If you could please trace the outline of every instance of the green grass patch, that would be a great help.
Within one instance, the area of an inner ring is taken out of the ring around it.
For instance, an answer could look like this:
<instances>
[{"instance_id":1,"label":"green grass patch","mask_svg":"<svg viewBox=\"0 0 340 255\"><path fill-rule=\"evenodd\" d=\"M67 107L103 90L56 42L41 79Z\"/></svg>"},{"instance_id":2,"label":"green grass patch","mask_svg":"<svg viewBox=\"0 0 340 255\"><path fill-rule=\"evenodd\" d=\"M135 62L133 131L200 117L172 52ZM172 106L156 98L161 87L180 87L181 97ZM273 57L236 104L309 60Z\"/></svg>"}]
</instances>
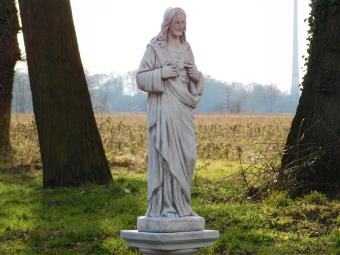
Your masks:
<instances>
[{"instance_id":1,"label":"green grass patch","mask_svg":"<svg viewBox=\"0 0 340 255\"><path fill-rule=\"evenodd\" d=\"M127 248L125 241L118 237L121 229L135 229L137 217L144 214L146 209L146 172L133 172L128 168L113 169L114 183L104 186L91 185L75 188L42 189L42 178L41 171L33 170L29 167L21 166L16 168L0 170L0 254L103 254L126 255L139 254L137 250ZM236 163L212 161L207 165L202 160L198 164L198 171L192 187L193 208L200 215L206 218L206 229L216 229L220 231L220 238L213 246L200 251L200 255L228 254L340 254L340 205L338 200L329 201L323 194L314 192L302 198L292 199L284 193L273 192L263 200L254 201L243 196L245 190L242 181L235 177L239 167Z\"/></svg>"}]
</instances>

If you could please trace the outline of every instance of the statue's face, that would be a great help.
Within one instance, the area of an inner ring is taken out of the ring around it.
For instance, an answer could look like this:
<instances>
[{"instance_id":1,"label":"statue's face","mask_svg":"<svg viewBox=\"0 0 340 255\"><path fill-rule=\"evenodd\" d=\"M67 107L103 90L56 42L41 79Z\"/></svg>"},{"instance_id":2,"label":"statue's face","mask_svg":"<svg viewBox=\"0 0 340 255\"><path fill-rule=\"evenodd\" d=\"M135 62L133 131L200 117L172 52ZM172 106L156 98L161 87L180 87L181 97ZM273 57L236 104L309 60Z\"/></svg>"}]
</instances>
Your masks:
<instances>
[{"instance_id":1,"label":"statue's face","mask_svg":"<svg viewBox=\"0 0 340 255\"><path fill-rule=\"evenodd\" d=\"M177 37L182 36L185 30L186 24L186 17L184 14L180 13L176 15L172 20L169 27L169 31L168 32Z\"/></svg>"}]
</instances>

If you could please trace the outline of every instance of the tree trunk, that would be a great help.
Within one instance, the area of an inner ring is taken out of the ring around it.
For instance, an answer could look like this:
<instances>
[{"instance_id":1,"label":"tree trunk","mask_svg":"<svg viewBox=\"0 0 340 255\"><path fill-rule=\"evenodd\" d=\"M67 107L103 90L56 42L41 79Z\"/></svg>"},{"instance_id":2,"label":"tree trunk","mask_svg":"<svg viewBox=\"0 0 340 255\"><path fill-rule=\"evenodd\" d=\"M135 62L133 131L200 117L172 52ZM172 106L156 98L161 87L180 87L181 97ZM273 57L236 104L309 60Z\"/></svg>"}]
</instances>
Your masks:
<instances>
[{"instance_id":1,"label":"tree trunk","mask_svg":"<svg viewBox=\"0 0 340 255\"><path fill-rule=\"evenodd\" d=\"M308 69L303 84L303 89L295 117L294 117L286 145L286 151L282 160L282 171L280 177L281 181L293 180L291 188L297 195L308 192L312 190L317 190L329 193L337 192L340 185L340 24L340 4L330 0L313 0L312 15L309 20L313 31L309 53Z\"/></svg>"},{"instance_id":2,"label":"tree trunk","mask_svg":"<svg viewBox=\"0 0 340 255\"><path fill-rule=\"evenodd\" d=\"M16 61L20 59L20 51L18 46L17 35L19 28L17 13L14 0L1 0L0 3L0 161L9 161L11 152L9 131L11 116L11 108L14 74L14 69Z\"/></svg>"},{"instance_id":3,"label":"tree trunk","mask_svg":"<svg viewBox=\"0 0 340 255\"><path fill-rule=\"evenodd\" d=\"M20 9L28 66L33 101L33 105L38 132L43 168L43 179L44 187L65 186L75 186L87 183L105 183L110 182L112 178L104 152L101 139L96 125L89 94L81 61L76 36L69 0L19 0Z\"/></svg>"}]
</instances>

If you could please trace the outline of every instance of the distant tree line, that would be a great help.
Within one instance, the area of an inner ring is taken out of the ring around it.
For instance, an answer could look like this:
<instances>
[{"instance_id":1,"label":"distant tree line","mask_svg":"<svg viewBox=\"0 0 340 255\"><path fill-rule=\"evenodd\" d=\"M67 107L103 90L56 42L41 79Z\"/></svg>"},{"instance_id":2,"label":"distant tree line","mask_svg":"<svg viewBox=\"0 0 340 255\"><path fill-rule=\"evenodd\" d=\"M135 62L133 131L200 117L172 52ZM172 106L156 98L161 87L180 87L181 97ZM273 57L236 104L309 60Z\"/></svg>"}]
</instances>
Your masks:
<instances>
[{"instance_id":1,"label":"distant tree line","mask_svg":"<svg viewBox=\"0 0 340 255\"><path fill-rule=\"evenodd\" d=\"M216 112L239 113L245 112L256 113L284 113L295 112L298 101L298 99L292 97L279 90L277 86L272 84L268 85L264 85L255 83L245 85L240 83L227 83L216 80L211 77L207 76L205 83L205 91L197 109L198 112ZM102 74L90 74L87 72L86 77L94 110L97 113L122 112L144 112L146 108L146 103L147 95L143 92L138 90L135 81L135 72L130 72L124 75ZM18 71L15 78L13 98L12 111L17 112L33 112L32 105L31 94L29 84L28 74L22 71Z\"/></svg>"}]
</instances>

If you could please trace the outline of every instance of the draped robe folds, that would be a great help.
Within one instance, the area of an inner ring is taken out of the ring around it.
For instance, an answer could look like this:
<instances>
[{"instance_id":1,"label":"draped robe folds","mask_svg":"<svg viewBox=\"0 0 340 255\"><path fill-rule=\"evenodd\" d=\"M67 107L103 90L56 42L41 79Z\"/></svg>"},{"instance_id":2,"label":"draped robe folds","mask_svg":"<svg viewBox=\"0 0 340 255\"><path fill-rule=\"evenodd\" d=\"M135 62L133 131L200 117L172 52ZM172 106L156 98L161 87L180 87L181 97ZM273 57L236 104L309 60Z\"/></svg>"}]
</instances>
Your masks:
<instances>
[{"instance_id":1,"label":"draped robe folds","mask_svg":"<svg viewBox=\"0 0 340 255\"><path fill-rule=\"evenodd\" d=\"M148 208L146 216L151 217L180 217L197 215L191 210L191 194L190 190L192 177L195 166L196 158L196 142L194 124L194 110L203 92L203 76L200 72L200 78L198 82L189 81L187 84L183 83L179 77L171 78L166 80L161 78L161 68L171 62L171 60L168 49L162 45L160 41L154 41L149 44L142 60L138 71L136 77L137 84L140 89L148 93L147 113L148 119ZM190 47L188 43L184 42L186 47L185 56L185 62L194 65L194 58Z\"/></svg>"}]
</instances>

